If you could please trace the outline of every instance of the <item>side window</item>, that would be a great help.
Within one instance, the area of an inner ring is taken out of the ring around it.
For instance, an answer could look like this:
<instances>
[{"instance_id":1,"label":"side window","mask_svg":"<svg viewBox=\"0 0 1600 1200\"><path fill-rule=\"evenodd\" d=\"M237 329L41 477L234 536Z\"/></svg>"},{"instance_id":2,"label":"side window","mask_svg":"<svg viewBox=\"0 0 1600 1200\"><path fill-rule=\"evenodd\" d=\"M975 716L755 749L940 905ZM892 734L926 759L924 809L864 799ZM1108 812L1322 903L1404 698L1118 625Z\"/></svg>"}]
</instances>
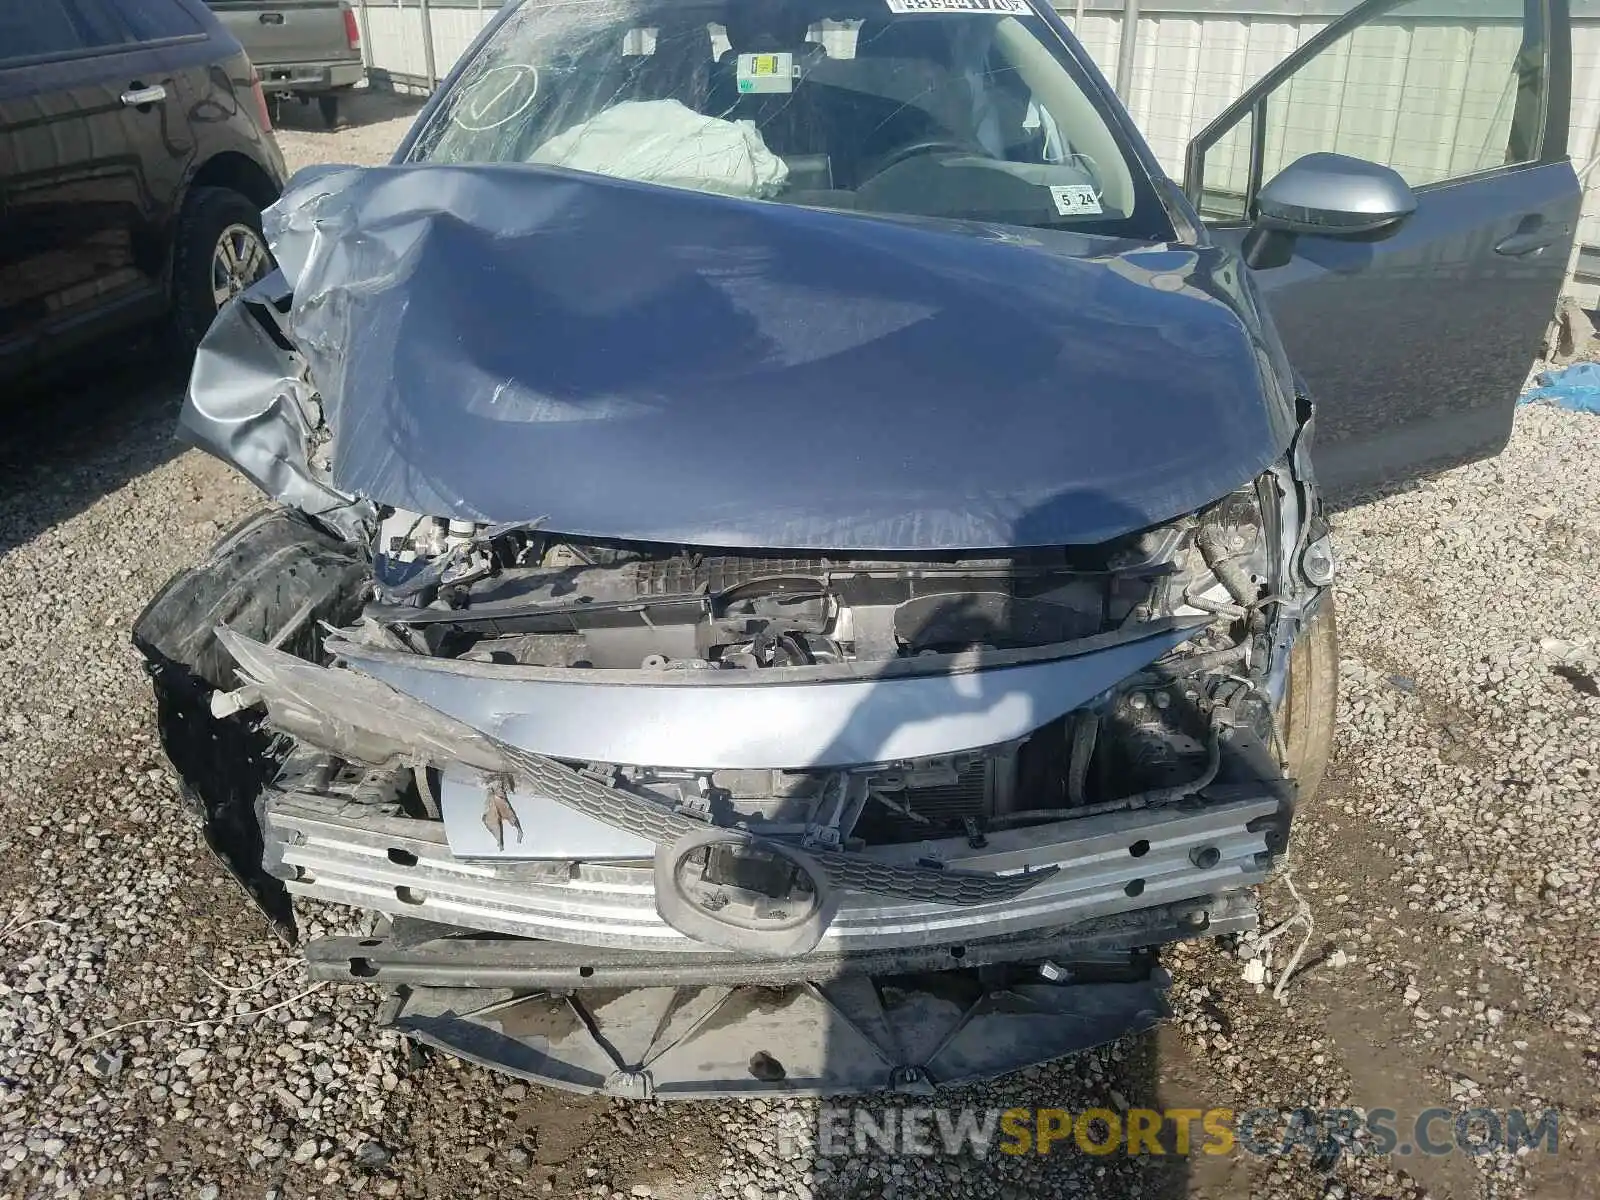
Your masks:
<instances>
[{"instance_id":1,"label":"side window","mask_svg":"<svg viewBox=\"0 0 1600 1200\"><path fill-rule=\"evenodd\" d=\"M30 0L25 4L0 4L0 62L78 54L95 48L119 43L122 39L113 28L88 20L61 0Z\"/></svg>"},{"instance_id":2,"label":"side window","mask_svg":"<svg viewBox=\"0 0 1600 1200\"><path fill-rule=\"evenodd\" d=\"M121 6L121 15L138 41L154 41L203 33L204 25L178 0L138 0L138 2Z\"/></svg>"},{"instance_id":3,"label":"side window","mask_svg":"<svg viewBox=\"0 0 1600 1200\"><path fill-rule=\"evenodd\" d=\"M990 52L981 86L974 91L982 103L975 114L975 130L978 142L997 159L1034 164L1068 162L1071 152L1051 110L1033 92L1019 71L996 52Z\"/></svg>"},{"instance_id":4,"label":"side window","mask_svg":"<svg viewBox=\"0 0 1600 1200\"><path fill-rule=\"evenodd\" d=\"M1206 149L1202 162L1204 186L1199 195L1190 197L1206 221L1235 222L1248 220L1251 202L1264 178L1251 176L1252 150L1259 111L1251 108ZM1190 171L1192 181L1196 172Z\"/></svg>"},{"instance_id":5,"label":"side window","mask_svg":"<svg viewBox=\"0 0 1600 1200\"><path fill-rule=\"evenodd\" d=\"M1543 119L1547 69L1542 0L1526 0L1525 6L1476 0L1407 0L1384 7L1321 45L1264 88L1255 89L1201 135L1190 154L1189 193L1208 220L1247 220L1258 187L1299 157L1312 152L1334 152L1390 166L1413 187L1422 187L1537 158Z\"/></svg>"},{"instance_id":6,"label":"side window","mask_svg":"<svg viewBox=\"0 0 1600 1200\"><path fill-rule=\"evenodd\" d=\"M112 0L62 0L78 26L83 32L90 46L109 46L125 44L131 41L131 35L110 5Z\"/></svg>"}]
</instances>

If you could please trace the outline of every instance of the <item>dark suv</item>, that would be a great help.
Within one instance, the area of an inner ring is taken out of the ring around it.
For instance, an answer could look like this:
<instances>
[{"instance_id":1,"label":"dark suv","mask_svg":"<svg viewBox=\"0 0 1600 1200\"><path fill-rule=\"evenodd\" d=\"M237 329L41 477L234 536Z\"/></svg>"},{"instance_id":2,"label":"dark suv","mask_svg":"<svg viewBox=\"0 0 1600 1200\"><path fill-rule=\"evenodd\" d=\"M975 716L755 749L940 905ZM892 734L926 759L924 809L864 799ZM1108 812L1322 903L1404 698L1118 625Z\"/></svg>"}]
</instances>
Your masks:
<instances>
[{"instance_id":1,"label":"dark suv","mask_svg":"<svg viewBox=\"0 0 1600 1200\"><path fill-rule=\"evenodd\" d=\"M242 48L199 0L33 0L0 6L0 378L15 376L111 335L167 322L178 346L194 345L222 303L271 267L260 224L260 210L278 196L286 173L254 71Z\"/></svg>"}]
</instances>

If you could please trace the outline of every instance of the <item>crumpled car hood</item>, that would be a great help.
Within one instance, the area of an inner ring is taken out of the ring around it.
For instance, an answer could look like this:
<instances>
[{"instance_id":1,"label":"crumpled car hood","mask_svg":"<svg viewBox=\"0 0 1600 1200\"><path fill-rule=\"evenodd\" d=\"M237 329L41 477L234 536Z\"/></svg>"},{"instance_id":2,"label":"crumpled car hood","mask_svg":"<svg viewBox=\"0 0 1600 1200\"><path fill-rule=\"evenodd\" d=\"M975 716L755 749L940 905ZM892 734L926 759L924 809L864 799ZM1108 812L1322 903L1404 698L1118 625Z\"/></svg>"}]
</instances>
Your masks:
<instances>
[{"instance_id":1,"label":"crumpled car hood","mask_svg":"<svg viewBox=\"0 0 1600 1200\"><path fill-rule=\"evenodd\" d=\"M1236 260L1219 248L1137 246L1065 233L879 218L740 200L529 166L402 166L303 171L265 218L270 242L294 295L286 326L307 361L333 435L327 482L344 495L442 517L496 523L544 519L544 528L574 535L708 545L847 550L948 550L1099 542L1199 507L1245 482L1282 452L1294 428ZM289 437L262 448L268 408L284 409L285 374L268 338L239 336L240 314L225 312L201 351L183 420L186 437L243 465L281 493ZM273 457L273 470L250 470L251 454Z\"/></svg>"}]
</instances>

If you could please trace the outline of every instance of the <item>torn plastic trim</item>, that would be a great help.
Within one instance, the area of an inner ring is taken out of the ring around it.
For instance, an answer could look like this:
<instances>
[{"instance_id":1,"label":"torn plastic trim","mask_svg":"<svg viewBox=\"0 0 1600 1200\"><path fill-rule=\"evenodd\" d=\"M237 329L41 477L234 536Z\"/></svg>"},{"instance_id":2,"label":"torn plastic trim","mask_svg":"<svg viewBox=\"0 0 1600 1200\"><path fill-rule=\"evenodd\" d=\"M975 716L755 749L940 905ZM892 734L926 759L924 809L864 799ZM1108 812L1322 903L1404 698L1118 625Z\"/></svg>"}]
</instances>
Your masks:
<instances>
[{"instance_id":1,"label":"torn plastic trim","mask_svg":"<svg viewBox=\"0 0 1600 1200\"><path fill-rule=\"evenodd\" d=\"M923 758L962 752L1015 740L1085 704L1193 636L1196 626L1168 621L997 659L1017 665L972 669L985 659L958 661L905 661L769 671L643 672L520 667L417 656L330 638L326 648L353 667L429 707L511 744L556 758L688 769L810 769Z\"/></svg>"},{"instance_id":2,"label":"torn plastic trim","mask_svg":"<svg viewBox=\"0 0 1600 1200\"><path fill-rule=\"evenodd\" d=\"M212 699L235 679L234 659L214 636L220 623L298 656L318 655L321 623L343 624L356 617L369 577L369 565L358 547L320 528L302 513L272 506L248 515L222 536L203 561L173 576L151 599L133 625L132 640L145 659L153 686L161 744L178 775L181 789L203 814L205 841L283 935L293 937L294 923L290 901L280 882L263 871L261 821L258 810L261 789L278 774L283 741L260 727L256 713L242 713L222 721L212 719Z\"/></svg>"}]
</instances>

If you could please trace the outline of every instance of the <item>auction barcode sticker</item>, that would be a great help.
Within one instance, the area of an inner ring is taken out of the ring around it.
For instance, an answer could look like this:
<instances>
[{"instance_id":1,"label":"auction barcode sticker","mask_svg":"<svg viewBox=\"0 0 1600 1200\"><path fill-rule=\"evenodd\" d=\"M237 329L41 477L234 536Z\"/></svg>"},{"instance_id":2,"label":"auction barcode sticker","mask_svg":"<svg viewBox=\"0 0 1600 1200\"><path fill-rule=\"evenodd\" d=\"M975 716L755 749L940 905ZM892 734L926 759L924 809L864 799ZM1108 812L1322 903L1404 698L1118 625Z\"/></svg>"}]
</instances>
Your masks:
<instances>
[{"instance_id":1,"label":"auction barcode sticker","mask_svg":"<svg viewBox=\"0 0 1600 1200\"><path fill-rule=\"evenodd\" d=\"M1034 11L1025 0L886 0L889 12L900 15L949 13L1030 16Z\"/></svg>"}]
</instances>

